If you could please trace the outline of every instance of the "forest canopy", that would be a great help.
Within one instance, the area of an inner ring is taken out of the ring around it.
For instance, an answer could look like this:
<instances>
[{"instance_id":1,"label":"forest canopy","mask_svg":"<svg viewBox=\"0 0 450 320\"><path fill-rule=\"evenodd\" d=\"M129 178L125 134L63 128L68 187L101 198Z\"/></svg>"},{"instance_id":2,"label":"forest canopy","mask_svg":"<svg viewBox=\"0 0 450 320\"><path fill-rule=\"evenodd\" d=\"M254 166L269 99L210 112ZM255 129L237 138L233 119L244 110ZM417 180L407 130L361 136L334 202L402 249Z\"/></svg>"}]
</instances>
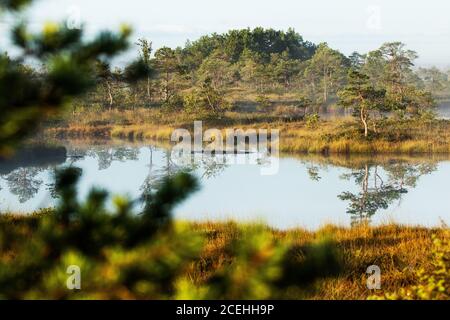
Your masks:
<instances>
[{"instance_id":1,"label":"forest canopy","mask_svg":"<svg viewBox=\"0 0 450 320\"><path fill-rule=\"evenodd\" d=\"M140 108L157 110L174 113L199 120L222 119L227 111L270 113L279 118L291 120L316 119L320 111L339 110L348 115L353 114L361 124L365 136L369 135L369 127L374 120L389 116L431 118L437 101L450 101L449 72L434 68L418 68L415 64L418 54L400 42L385 43L381 47L366 53L354 52L348 56L324 43L316 44L304 39L298 32L291 28L285 31L258 27L232 30L225 33L205 35L194 41L187 41L184 46L173 48L165 46L155 49L150 39L140 38L134 44L136 60L126 66L115 66L101 56L93 57L89 70L90 90L70 101L73 115L87 111L134 110ZM20 25L13 30L14 41L25 51L40 57L40 50L51 50L54 43L45 43L44 39L26 40L26 30ZM19 63L33 79L45 79L54 68L54 60L43 57L41 66L35 67ZM79 30L67 30L63 28L58 31L70 45L71 37L81 37ZM104 33L98 41L111 41L110 35ZM124 45L116 49L124 50ZM93 50L88 47L82 50Z\"/></svg>"},{"instance_id":2,"label":"forest canopy","mask_svg":"<svg viewBox=\"0 0 450 320\"><path fill-rule=\"evenodd\" d=\"M380 107L369 108L371 116L379 112L415 116L431 112L435 104L433 99L448 99L450 95L450 84L448 73L436 68L417 68L414 64L419 55L401 42L385 43L379 48L366 53L355 52L348 56L324 43L315 44L306 40L292 28L285 31L258 27L254 29L231 30L222 34L215 33L203 36L194 41L187 41L184 47L171 48L165 46L154 50L150 39L139 39L135 47L138 55L150 72L147 79L131 85L127 81L130 68L115 68L109 65L100 65L96 90L83 97L74 104L74 110L88 106L100 109L111 109L160 108L171 112L175 111L197 116L197 118L216 117L231 109L242 110L243 106L256 106L256 111L265 112L282 101L289 101L288 107L278 112L290 116L306 115L306 110L316 110L320 108L342 108L350 111L356 106L348 101L357 101L350 98L343 102L338 93L347 89L357 71L376 91L386 93L374 104Z\"/></svg>"}]
</instances>

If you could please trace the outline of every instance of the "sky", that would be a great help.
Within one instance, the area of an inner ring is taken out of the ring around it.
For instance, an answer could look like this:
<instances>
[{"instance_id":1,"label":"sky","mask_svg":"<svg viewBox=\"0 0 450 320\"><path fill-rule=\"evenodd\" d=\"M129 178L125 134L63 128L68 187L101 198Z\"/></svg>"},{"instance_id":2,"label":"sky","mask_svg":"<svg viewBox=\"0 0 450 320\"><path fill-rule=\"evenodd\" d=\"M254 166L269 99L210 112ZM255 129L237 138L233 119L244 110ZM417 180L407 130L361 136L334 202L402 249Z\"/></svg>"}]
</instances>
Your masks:
<instances>
[{"instance_id":1,"label":"sky","mask_svg":"<svg viewBox=\"0 0 450 320\"><path fill-rule=\"evenodd\" d=\"M224 32L231 29L262 26L285 30L291 26L307 40L317 43L324 42L348 55L354 51L365 52L378 48L382 43L390 41L402 41L411 49L417 51L420 57L417 61L417 66L428 66L435 65L442 68L450 68L450 1L446 0L316 0L312 1L292 0L224 0L220 1L206 0L130 0L126 1L96 0L39 0L27 11L28 21L36 29L45 21L58 21L68 17L74 27L82 21L89 35L104 29L117 29L121 23L129 23L134 27L134 38L147 38L152 41L155 49L165 45L172 47L182 46L187 39L194 40L202 35L214 32ZM12 19L3 17L0 21L0 45L7 46L5 32L11 24Z\"/></svg>"}]
</instances>

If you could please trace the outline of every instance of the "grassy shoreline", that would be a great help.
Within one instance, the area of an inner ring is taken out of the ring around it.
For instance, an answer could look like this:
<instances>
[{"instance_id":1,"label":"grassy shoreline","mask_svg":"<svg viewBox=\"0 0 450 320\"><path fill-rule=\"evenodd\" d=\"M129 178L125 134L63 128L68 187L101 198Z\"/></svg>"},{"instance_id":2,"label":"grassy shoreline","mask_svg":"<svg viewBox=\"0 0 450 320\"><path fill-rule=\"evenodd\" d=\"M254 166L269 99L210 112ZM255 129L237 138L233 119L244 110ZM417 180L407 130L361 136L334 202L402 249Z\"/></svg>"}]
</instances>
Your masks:
<instances>
[{"instance_id":1,"label":"grassy shoreline","mask_svg":"<svg viewBox=\"0 0 450 320\"><path fill-rule=\"evenodd\" d=\"M226 129L280 129L280 140L279 151L289 153L336 154L386 154L390 153L405 154L450 154L450 120L433 120L425 121L412 119L400 120L393 119L378 121L370 137L366 139L362 136L360 126L354 119L346 118L331 120L321 120L312 124L305 121L296 121L288 122L264 118L260 115L229 113L225 118L217 120L206 120L203 124L203 130L210 128L217 128L225 132ZM129 140L170 142L171 133L177 128L183 128L193 132L193 120L171 114L164 115L157 111L149 110L137 110L126 112L102 113L85 117L83 121L68 120L56 123L48 123L43 129L44 136L51 138L96 138Z\"/></svg>"},{"instance_id":2,"label":"grassy shoreline","mask_svg":"<svg viewBox=\"0 0 450 320\"><path fill-rule=\"evenodd\" d=\"M448 237L448 228L444 226L440 228L428 228L387 224L374 227L366 225L355 226L350 228L331 225L326 225L315 231L297 228L288 230L279 230L266 226L261 227L275 242L288 243L298 246L302 246L319 241L325 237L332 240L341 258L343 267L339 274L335 277L318 280L310 287L303 291L287 291L279 298L286 299L313 299L364 300L374 295L379 296L418 284L417 271L421 269L430 269L434 263L429 251L433 244L433 235L442 238ZM225 270L237 261L230 248L231 243L241 240L258 225L232 222L208 222L198 223L182 221L175 221L174 225L183 228L187 228L206 239L198 259L192 263L181 276L189 280L194 286L199 287L221 270ZM46 212L29 216L7 215L0 215L0 228L17 228L22 236L11 240L7 247L13 248L24 238L33 241L33 227L43 215L49 214ZM382 271L382 285L381 290L368 290L366 286L367 277L366 270L370 265L378 265ZM14 259L15 254L12 250L1 252L0 259ZM24 222L28 222L29 229L24 227Z\"/></svg>"},{"instance_id":3,"label":"grassy shoreline","mask_svg":"<svg viewBox=\"0 0 450 320\"><path fill-rule=\"evenodd\" d=\"M364 300L373 295L381 295L416 284L415 272L420 268L429 268L432 263L429 251L432 245L432 235L443 236L445 229L404 226L393 224L374 227L363 225L349 228L332 225L327 225L315 231L310 231L303 229L280 230L270 229L273 237L278 240L289 240L298 245L304 245L318 240L325 236L333 239L340 254L344 265L342 272L335 278L319 280L314 286L313 290L301 298L307 299L342 300ZM226 255L226 245L232 240L241 236L238 231L240 225L236 223L210 223L193 224L195 230L207 233L209 241L202 256L202 264L210 265L216 270L234 258ZM379 265L382 271L382 289L375 291L367 289L366 284L367 277L366 271L370 265ZM189 276L200 281L207 279L211 271L198 272L198 266L194 266L189 272ZM288 295L284 298L297 298Z\"/></svg>"}]
</instances>

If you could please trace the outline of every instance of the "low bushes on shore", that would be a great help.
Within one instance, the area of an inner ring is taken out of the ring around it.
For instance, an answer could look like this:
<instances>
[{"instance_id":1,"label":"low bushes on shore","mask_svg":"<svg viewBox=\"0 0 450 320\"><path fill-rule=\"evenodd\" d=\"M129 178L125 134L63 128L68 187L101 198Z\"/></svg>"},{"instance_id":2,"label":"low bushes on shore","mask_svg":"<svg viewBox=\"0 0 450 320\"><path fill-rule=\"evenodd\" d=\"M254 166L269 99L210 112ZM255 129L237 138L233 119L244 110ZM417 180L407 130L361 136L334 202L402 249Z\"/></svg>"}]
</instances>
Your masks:
<instances>
[{"instance_id":1,"label":"low bushes on shore","mask_svg":"<svg viewBox=\"0 0 450 320\"><path fill-rule=\"evenodd\" d=\"M218 128L224 131L228 128L257 129L280 129L280 151L290 153L355 154L377 154L388 153L417 154L450 153L450 121L446 120L394 119L379 120L367 139L364 137L358 124L355 120L347 118L324 121L319 120L312 124L307 121L284 122L280 120L267 119L251 114L239 114L230 112L221 120L207 121L203 122L203 129ZM170 114L161 115L159 111L141 109L112 115L108 113L97 115L96 121L78 122L69 121L63 126L47 126L44 130L45 134L51 137L66 138L98 137L119 139L169 141L173 130L177 128L183 128L193 131L193 122L178 115Z\"/></svg>"}]
</instances>

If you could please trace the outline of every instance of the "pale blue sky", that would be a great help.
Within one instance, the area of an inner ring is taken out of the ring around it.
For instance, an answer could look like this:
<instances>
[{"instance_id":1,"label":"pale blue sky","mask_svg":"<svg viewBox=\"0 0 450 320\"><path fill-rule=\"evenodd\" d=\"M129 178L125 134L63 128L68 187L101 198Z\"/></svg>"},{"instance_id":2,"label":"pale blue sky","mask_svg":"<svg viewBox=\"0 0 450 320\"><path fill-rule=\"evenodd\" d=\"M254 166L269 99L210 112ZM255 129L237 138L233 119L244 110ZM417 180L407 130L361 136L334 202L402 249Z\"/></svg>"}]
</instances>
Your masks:
<instances>
[{"instance_id":1,"label":"pale blue sky","mask_svg":"<svg viewBox=\"0 0 450 320\"><path fill-rule=\"evenodd\" d=\"M152 40L156 48L164 45L175 46L184 44L186 39L195 39L204 34L214 32L223 32L229 29L260 26L281 29L294 28L308 40L315 42L325 41L348 55L354 50L365 52L379 47L383 42L398 40L407 43L408 47L417 51L420 56L419 65L436 65L443 67L450 67L450 2L446 0L321 0L308 1L284 0L223 0L219 1L195 0L130 0L126 1L96 0L38 0L29 12L30 22L37 25L49 19L58 20L78 11L82 20L86 25L90 33L100 29L117 27L121 22L131 23L135 29L135 37L146 37ZM0 31L2 32L9 23L4 21Z\"/></svg>"}]
</instances>

